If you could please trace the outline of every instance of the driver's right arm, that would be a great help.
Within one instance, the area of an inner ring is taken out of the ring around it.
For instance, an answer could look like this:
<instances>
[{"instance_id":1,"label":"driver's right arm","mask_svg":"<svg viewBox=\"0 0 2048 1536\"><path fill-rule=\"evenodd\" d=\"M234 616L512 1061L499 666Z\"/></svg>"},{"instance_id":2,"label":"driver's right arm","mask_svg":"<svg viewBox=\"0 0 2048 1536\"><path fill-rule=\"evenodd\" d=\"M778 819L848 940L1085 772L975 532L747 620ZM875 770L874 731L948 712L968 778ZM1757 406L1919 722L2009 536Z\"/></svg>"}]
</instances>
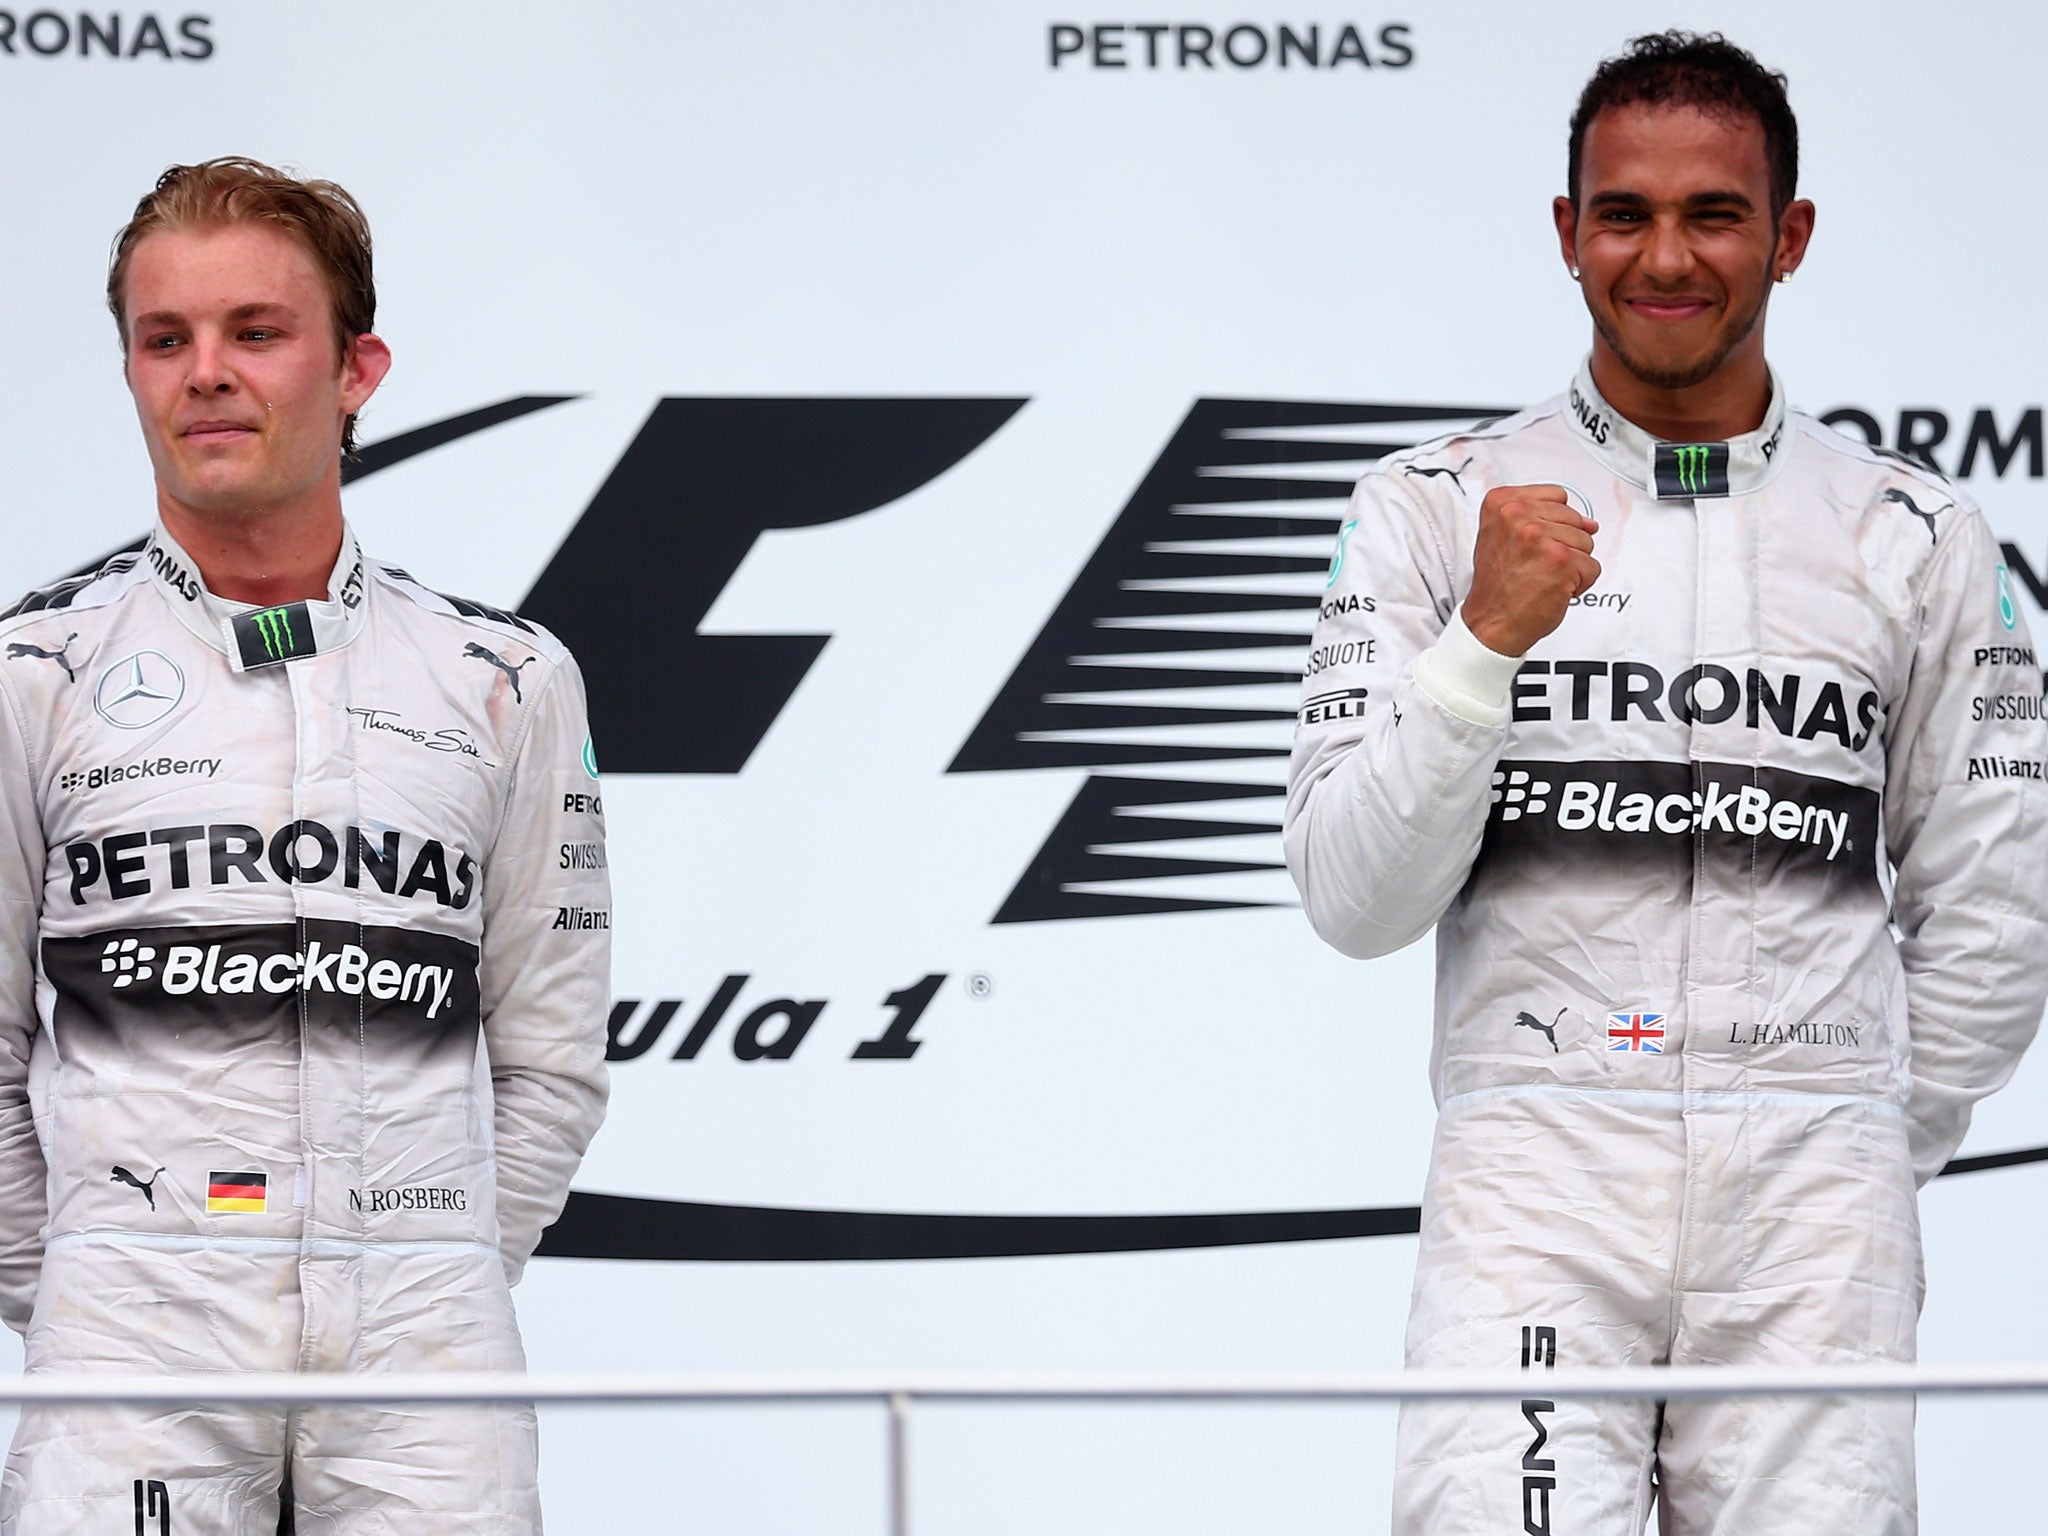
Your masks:
<instances>
[{"instance_id":1,"label":"driver's right arm","mask_svg":"<svg viewBox=\"0 0 2048 1536\"><path fill-rule=\"evenodd\" d=\"M1466 613L1492 614L1491 604L1468 605L1474 582L1471 552L1476 532L1482 557L1494 546L1525 576L1523 540L1499 537L1501 520L1551 497L1497 490L1488 494L1482 519L1473 519L1457 494L1398 479L1396 464L1363 477L1349 506L1310 650L1284 817L1286 859L1315 932L1339 950L1359 958L1391 953L1428 932L1466 881L1488 816L1494 767L1507 741L1510 688L1520 659L1488 649L1466 626ZM1577 582L1591 583L1590 523L1586 523L1586 565L1561 570L1541 606L1554 629ZM1481 571L1481 599L1511 574L1496 561Z\"/></svg>"}]
</instances>

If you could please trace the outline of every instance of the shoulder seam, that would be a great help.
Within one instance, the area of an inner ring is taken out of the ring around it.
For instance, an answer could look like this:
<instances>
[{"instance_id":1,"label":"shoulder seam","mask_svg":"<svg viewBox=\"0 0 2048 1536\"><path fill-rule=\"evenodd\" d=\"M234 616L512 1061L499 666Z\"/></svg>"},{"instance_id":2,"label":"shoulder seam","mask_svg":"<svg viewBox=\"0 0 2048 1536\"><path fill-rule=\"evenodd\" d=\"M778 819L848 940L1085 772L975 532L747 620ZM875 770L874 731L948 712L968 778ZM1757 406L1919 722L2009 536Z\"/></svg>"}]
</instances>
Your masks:
<instances>
[{"instance_id":1,"label":"shoulder seam","mask_svg":"<svg viewBox=\"0 0 2048 1536\"><path fill-rule=\"evenodd\" d=\"M1975 504L1959 484L1944 472L1908 455L1865 442L1860 438L1841 431L1801 410L1789 414L1806 435L1814 439L1826 451L1838 453L1876 468L1892 470L1915 479L1942 494L1959 497L1970 506Z\"/></svg>"},{"instance_id":2,"label":"shoulder seam","mask_svg":"<svg viewBox=\"0 0 2048 1536\"><path fill-rule=\"evenodd\" d=\"M1463 441L1493 441L1513 431L1521 430L1543 419L1544 405L1527 408L1460 430L1440 435L1389 454L1374 463L1364 474L1383 473L1391 477L1395 469L1407 470L1414 459L1445 450L1450 445Z\"/></svg>"},{"instance_id":3,"label":"shoulder seam","mask_svg":"<svg viewBox=\"0 0 2048 1536\"><path fill-rule=\"evenodd\" d=\"M447 605L456 617L481 620L515 629L527 635L538 638L543 632L540 626L510 610L442 592L429 587L401 568L381 562L371 562L376 570L397 584Z\"/></svg>"},{"instance_id":4,"label":"shoulder seam","mask_svg":"<svg viewBox=\"0 0 2048 1536\"><path fill-rule=\"evenodd\" d=\"M390 597L403 600L424 615L434 615L478 636L498 637L495 643L509 642L531 649L549 672L557 670L572 653L564 640L541 623L491 605L438 592L400 568L384 562L366 562Z\"/></svg>"},{"instance_id":5,"label":"shoulder seam","mask_svg":"<svg viewBox=\"0 0 2048 1536\"><path fill-rule=\"evenodd\" d=\"M124 551L110 558L93 571L31 589L0 613L0 625L17 619L76 606L81 595L98 582L124 574L134 569L141 559L140 552Z\"/></svg>"}]
</instances>

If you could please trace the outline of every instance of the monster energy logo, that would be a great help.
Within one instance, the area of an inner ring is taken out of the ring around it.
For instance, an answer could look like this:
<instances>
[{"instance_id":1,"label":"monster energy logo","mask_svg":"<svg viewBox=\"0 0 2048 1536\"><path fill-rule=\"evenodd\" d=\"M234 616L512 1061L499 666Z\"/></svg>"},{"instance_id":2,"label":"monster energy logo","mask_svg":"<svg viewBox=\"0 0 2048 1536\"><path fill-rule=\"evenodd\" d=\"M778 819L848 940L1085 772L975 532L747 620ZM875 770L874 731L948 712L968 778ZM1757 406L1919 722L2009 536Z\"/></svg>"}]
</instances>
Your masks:
<instances>
[{"instance_id":1,"label":"monster energy logo","mask_svg":"<svg viewBox=\"0 0 2048 1536\"><path fill-rule=\"evenodd\" d=\"M235 615L232 625L244 668L262 667L314 654L318 651L310 613L304 601Z\"/></svg>"},{"instance_id":2,"label":"monster energy logo","mask_svg":"<svg viewBox=\"0 0 2048 1536\"><path fill-rule=\"evenodd\" d=\"M1655 481L1659 497L1670 498L1728 495L1728 446L1724 443L1658 443L1655 452Z\"/></svg>"},{"instance_id":3,"label":"monster energy logo","mask_svg":"<svg viewBox=\"0 0 2048 1536\"><path fill-rule=\"evenodd\" d=\"M261 638L266 655L274 660L282 660L292 654L294 642L289 609L280 607L257 612L251 615L251 621Z\"/></svg>"}]
</instances>

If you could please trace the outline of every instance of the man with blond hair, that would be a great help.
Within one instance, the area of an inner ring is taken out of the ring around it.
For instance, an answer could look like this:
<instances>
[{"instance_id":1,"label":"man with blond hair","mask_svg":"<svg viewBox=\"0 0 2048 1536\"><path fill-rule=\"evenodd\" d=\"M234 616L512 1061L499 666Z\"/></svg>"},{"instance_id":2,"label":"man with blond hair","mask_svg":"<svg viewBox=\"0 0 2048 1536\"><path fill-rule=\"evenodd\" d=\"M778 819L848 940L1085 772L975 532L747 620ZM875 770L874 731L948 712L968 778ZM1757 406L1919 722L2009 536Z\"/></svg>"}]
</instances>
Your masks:
<instances>
[{"instance_id":1,"label":"man with blond hair","mask_svg":"<svg viewBox=\"0 0 2048 1536\"><path fill-rule=\"evenodd\" d=\"M340 462L391 355L375 333L370 231L343 189L229 158L167 171L116 240L107 291L155 481L157 522L139 551L23 599L0 623L0 1317L24 1333L31 1372L520 1370L524 1363L509 1294L602 1115L608 932L602 816L579 672L557 639L514 615L438 594L360 553L340 507ZM531 1532L540 1528L531 1408L188 1409L31 1408L23 1414L0 1493L0 1530L242 1533Z\"/></svg>"}]
</instances>

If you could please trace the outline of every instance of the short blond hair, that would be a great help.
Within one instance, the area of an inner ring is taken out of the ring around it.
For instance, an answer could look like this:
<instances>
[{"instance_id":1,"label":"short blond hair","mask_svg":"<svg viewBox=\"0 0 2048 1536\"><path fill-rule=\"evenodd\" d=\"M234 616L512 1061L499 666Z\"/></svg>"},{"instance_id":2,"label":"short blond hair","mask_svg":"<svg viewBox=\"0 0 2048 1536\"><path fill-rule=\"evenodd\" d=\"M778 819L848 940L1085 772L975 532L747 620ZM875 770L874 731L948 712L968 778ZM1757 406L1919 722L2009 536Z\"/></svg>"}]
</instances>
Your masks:
<instances>
[{"instance_id":1,"label":"short blond hair","mask_svg":"<svg viewBox=\"0 0 2048 1536\"><path fill-rule=\"evenodd\" d=\"M301 245L310 254L328 282L337 347L343 356L357 336L373 332L376 303L371 236L366 216L352 195L334 182L296 177L248 157L221 157L193 165L174 165L166 170L113 241L107 286L107 299L126 350L125 276L135 248L147 236L158 231L214 228L252 222L270 223ZM351 414L344 423L342 453L354 453L356 418Z\"/></svg>"}]
</instances>

